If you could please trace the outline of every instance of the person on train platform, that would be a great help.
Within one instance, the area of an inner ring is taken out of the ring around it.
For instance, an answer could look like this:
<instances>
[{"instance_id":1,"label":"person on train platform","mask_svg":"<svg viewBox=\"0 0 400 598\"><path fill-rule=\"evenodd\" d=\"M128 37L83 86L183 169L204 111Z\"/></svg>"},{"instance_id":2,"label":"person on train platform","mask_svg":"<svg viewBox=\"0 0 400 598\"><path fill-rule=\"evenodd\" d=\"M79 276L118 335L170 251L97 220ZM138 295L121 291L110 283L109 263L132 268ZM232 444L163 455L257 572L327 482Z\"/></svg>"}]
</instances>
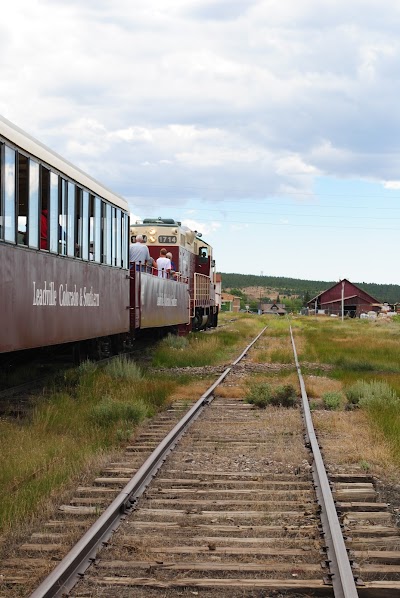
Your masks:
<instances>
[{"instance_id":1,"label":"person on train platform","mask_svg":"<svg viewBox=\"0 0 400 598\"><path fill-rule=\"evenodd\" d=\"M158 259L156 260L157 264L158 273L158 277L167 278L169 278L171 270L171 262L169 258L167 256L167 251L164 247L160 251L160 255Z\"/></svg>"},{"instance_id":2,"label":"person on train platform","mask_svg":"<svg viewBox=\"0 0 400 598\"><path fill-rule=\"evenodd\" d=\"M171 263L171 270L174 271L176 270L175 265L173 261L172 254L171 252L167 252L166 255L167 258L170 259Z\"/></svg>"},{"instance_id":3,"label":"person on train platform","mask_svg":"<svg viewBox=\"0 0 400 598\"><path fill-rule=\"evenodd\" d=\"M149 266L153 266L154 261L151 257L147 246L144 242L144 239L142 235L137 235L135 242L131 242L129 252L130 267L133 268L136 263L136 271L145 271L146 267L146 263ZM134 237L131 237L131 241L132 241Z\"/></svg>"},{"instance_id":4,"label":"person on train platform","mask_svg":"<svg viewBox=\"0 0 400 598\"><path fill-rule=\"evenodd\" d=\"M171 263L170 279L177 280L178 277L176 271L175 265L173 261L172 253L171 252L167 252L166 257L170 259Z\"/></svg>"}]
</instances>

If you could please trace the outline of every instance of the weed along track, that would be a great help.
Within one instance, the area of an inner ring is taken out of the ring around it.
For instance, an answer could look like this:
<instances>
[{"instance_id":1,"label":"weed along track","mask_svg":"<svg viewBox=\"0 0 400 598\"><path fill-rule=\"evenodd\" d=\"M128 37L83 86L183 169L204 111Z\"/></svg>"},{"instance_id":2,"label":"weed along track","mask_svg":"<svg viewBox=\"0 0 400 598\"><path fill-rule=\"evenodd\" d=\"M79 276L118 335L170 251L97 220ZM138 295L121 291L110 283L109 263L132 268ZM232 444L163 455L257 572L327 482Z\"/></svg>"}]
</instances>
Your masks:
<instances>
[{"instance_id":1,"label":"weed along track","mask_svg":"<svg viewBox=\"0 0 400 598\"><path fill-rule=\"evenodd\" d=\"M123 458L108 465L94 483L79 487L70 504L61 507L58 518L48 522L38 534L5 564L3 587L27 587L27 579L36 566L50 569L45 554L61 559L60 545L64 536L86 534L31 596L35 598L68 595L78 598L139 596L151 598L200 595L206 597L256 597L279 596L392 597L400 595L400 567L399 534L386 505L379 502L372 480L366 474L337 472L328 480L319 450L293 340L293 346L302 397L302 409L270 405L263 410L245 401L236 388L246 369L246 357L263 341L262 332L242 354L199 399L190 397L153 419L126 451ZM261 377L260 371L249 364L250 375Z\"/></svg>"}]
</instances>

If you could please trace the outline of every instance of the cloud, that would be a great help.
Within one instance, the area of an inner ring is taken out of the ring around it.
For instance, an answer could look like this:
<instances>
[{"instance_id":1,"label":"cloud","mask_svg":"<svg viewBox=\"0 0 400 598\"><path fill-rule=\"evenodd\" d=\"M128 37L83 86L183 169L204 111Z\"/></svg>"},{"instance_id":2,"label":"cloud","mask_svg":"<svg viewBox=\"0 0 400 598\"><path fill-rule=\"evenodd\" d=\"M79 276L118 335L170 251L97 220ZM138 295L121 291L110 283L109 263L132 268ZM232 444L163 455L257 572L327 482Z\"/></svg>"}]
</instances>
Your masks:
<instances>
[{"instance_id":1,"label":"cloud","mask_svg":"<svg viewBox=\"0 0 400 598\"><path fill-rule=\"evenodd\" d=\"M400 181L387 181L383 183L384 188L387 189L392 190L396 190L400 189Z\"/></svg>"},{"instance_id":2,"label":"cloud","mask_svg":"<svg viewBox=\"0 0 400 598\"><path fill-rule=\"evenodd\" d=\"M174 198L183 204L190 198L219 201L289 194L294 191L311 193L316 176L355 177L367 180L396 180L398 169L398 140L400 136L400 114L397 108L400 84L396 75L400 65L400 8L396 0L386 0L384 10L373 0L328 0L322 9L318 0L251 0L172 0L166 3L159 0L117 1L19 1L4 6L0 40L2 51L1 75L3 84L0 112L116 191L130 197ZM4 25L17 22L18 28Z\"/></svg>"},{"instance_id":3,"label":"cloud","mask_svg":"<svg viewBox=\"0 0 400 598\"><path fill-rule=\"evenodd\" d=\"M213 221L209 222L203 222L192 219L182 218L182 224L192 230L197 231L201 233L203 237L210 236L219 230L222 225L218 222Z\"/></svg>"}]
</instances>

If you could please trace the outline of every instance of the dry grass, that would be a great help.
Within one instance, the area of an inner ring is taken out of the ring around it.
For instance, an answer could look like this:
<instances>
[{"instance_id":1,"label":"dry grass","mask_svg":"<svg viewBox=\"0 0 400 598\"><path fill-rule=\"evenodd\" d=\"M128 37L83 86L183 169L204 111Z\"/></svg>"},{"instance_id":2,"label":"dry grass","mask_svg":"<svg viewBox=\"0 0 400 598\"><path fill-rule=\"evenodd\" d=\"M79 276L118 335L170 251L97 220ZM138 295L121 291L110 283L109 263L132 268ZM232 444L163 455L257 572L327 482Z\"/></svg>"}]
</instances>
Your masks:
<instances>
[{"instance_id":1,"label":"dry grass","mask_svg":"<svg viewBox=\"0 0 400 598\"><path fill-rule=\"evenodd\" d=\"M338 391L342 391L343 385L340 381L328 378L324 376L316 376L311 375L307 376L304 376L305 386L306 384L306 390L309 397L320 398L324 393L329 392Z\"/></svg>"},{"instance_id":2,"label":"dry grass","mask_svg":"<svg viewBox=\"0 0 400 598\"><path fill-rule=\"evenodd\" d=\"M323 448L325 458L331 467L340 466L368 470L371 474L380 475L384 472L386 477L398 480L399 470L391 462L391 452L390 445L378 431L372 429L368 419L368 415L362 410L338 412L319 411L312 414L316 429Z\"/></svg>"},{"instance_id":3,"label":"dry grass","mask_svg":"<svg viewBox=\"0 0 400 598\"><path fill-rule=\"evenodd\" d=\"M224 398L239 399L243 399L246 394L246 386L243 382L238 384L226 384L217 388L214 393L215 397Z\"/></svg>"},{"instance_id":4,"label":"dry grass","mask_svg":"<svg viewBox=\"0 0 400 598\"><path fill-rule=\"evenodd\" d=\"M169 399L168 404L170 404L176 401L188 401L192 402L194 397L200 397L211 385L215 380L215 376L210 376L200 380L198 379L189 381L184 384L180 385L176 388L172 394Z\"/></svg>"}]
</instances>

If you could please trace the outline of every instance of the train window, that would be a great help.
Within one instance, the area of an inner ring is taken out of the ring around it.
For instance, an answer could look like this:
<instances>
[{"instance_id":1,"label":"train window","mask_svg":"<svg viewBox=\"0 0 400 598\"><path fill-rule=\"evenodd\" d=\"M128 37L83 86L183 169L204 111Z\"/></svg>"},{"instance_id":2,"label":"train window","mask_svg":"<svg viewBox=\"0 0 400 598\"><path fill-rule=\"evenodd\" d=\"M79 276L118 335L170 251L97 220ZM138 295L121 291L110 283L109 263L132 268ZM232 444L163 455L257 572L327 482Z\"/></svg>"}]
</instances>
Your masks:
<instances>
[{"instance_id":1,"label":"train window","mask_svg":"<svg viewBox=\"0 0 400 598\"><path fill-rule=\"evenodd\" d=\"M101 248L102 246L101 261L102 263L106 263L106 227L105 223L106 219L106 207L105 202L101 202L101 244L102 242Z\"/></svg>"},{"instance_id":2,"label":"train window","mask_svg":"<svg viewBox=\"0 0 400 598\"><path fill-rule=\"evenodd\" d=\"M121 266L121 245L122 241L121 220L121 210L117 208L116 213L116 266L120 268Z\"/></svg>"},{"instance_id":3,"label":"train window","mask_svg":"<svg viewBox=\"0 0 400 598\"><path fill-rule=\"evenodd\" d=\"M75 251L75 256L81 258L82 256L82 193L82 189L76 186L75 195L75 216L74 229Z\"/></svg>"},{"instance_id":4,"label":"train window","mask_svg":"<svg viewBox=\"0 0 400 598\"><path fill-rule=\"evenodd\" d=\"M75 185L68 181L67 184L67 229L66 233L67 245L67 255L72 258L75 254Z\"/></svg>"},{"instance_id":5,"label":"train window","mask_svg":"<svg viewBox=\"0 0 400 598\"><path fill-rule=\"evenodd\" d=\"M18 206L17 223L18 221L17 240L18 244L25 245L27 244L27 231L28 209L28 165L29 161L27 157L21 154L18 154L17 170L18 202Z\"/></svg>"},{"instance_id":6,"label":"train window","mask_svg":"<svg viewBox=\"0 0 400 598\"><path fill-rule=\"evenodd\" d=\"M128 268L128 238L129 232L128 228L129 224L128 215L123 212L121 216L122 218L121 226L122 238L122 262L121 264L123 268Z\"/></svg>"},{"instance_id":7,"label":"train window","mask_svg":"<svg viewBox=\"0 0 400 598\"><path fill-rule=\"evenodd\" d=\"M112 207L111 208L111 265L115 266L116 264L116 208Z\"/></svg>"},{"instance_id":8,"label":"train window","mask_svg":"<svg viewBox=\"0 0 400 598\"><path fill-rule=\"evenodd\" d=\"M29 161L29 207L28 230L28 241L29 247L35 248L39 248L39 164L31 159ZM47 215L42 215L41 219L46 220L46 223L41 226L43 231L45 226L47 228ZM46 242L44 238L41 241L41 246L46 249Z\"/></svg>"},{"instance_id":9,"label":"train window","mask_svg":"<svg viewBox=\"0 0 400 598\"><path fill-rule=\"evenodd\" d=\"M208 261L208 256L209 256L208 252L208 248L204 246L201 246L199 249L198 256L199 254L199 264L206 264Z\"/></svg>"},{"instance_id":10,"label":"train window","mask_svg":"<svg viewBox=\"0 0 400 598\"><path fill-rule=\"evenodd\" d=\"M91 220L93 217L93 226L91 223L91 240L94 243L93 252L94 261L101 262L101 257L102 253L101 246L102 233L101 223L101 211L102 203L99 197L93 197L93 216L91 213Z\"/></svg>"},{"instance_id":11,"label":"train window","mask_svg":"<svg viewBox=\"0 0 400 598\"><path fill-rule=\"evenodd\" d=\"M15 212L16 172L15 162L16 160L16 151L5 145L4 152L5 150L4 159L4 240L6 241L15 242Z\"/></svg>"},{"instance_id":12,"label":"train window","mask_svg":"<svg viewBox=\"0 0 400 598\"><path fill-rule=\"evenodd\" d=\"M40 202L41 206L40 229L40 248L48 250L49 248L49 220L50 216L49 212L50 200L49 202L50 194L50 171L41 165L39 173L40 177Z\"/></svg>"},{"instance_id":13,"label":"train window","mask_svg":"<svg viewBox=\"0 0 400 598\"><path fill-rule=\"evenodd\" d=\"M60 208L59 206L59 253L62 255L66 255L66 241L67 219L67 203L66 199L67 195L67 181L61 178Z\"/></svg>"},{"instance_id":14,"label":"train window","mask_svg":"<svg viewBox=\"0 0 400 598\"><path fill-rule=\"evenodd\" d=\"M52 253L58 253L59 231L59 220L58 216L59 196L59 176L52 172L50 174L50 192L49 209L50 213L49 230L49 248Z\"/></svg>"},{"instance_id":15,"label":"train window","mask_svg":"<svg viewBox=\"0 0 400 598\"><path fill-rule=\"evenodd\" d=\"M122 256L123 260L122 264L125 268L129 268L129 218L128 214L124 214L124 224L122 236Z\"/></svg>"},{"instance_id":16,"label":"train window","mask_svg":"<svg viewBox=\"0 0 400 598\"><path fill-rule=\"evenodd\" d=\"M85 260L89 260L89 194L87 191L83 191L82 196L82 203L81 226L82 231L81 236L81 257Z\"/></svg>"},{"instance_id":17,"label":"train window","mask_svg":"<svg viewBox=\"0 0 400 598\"><path fill-rule=\"evenodd\" d=\"M111 205L106 203L106 216L105 220L106 234L106 264L111 266L112 262L112 220Z\"/></svg>"}]
</instances>

